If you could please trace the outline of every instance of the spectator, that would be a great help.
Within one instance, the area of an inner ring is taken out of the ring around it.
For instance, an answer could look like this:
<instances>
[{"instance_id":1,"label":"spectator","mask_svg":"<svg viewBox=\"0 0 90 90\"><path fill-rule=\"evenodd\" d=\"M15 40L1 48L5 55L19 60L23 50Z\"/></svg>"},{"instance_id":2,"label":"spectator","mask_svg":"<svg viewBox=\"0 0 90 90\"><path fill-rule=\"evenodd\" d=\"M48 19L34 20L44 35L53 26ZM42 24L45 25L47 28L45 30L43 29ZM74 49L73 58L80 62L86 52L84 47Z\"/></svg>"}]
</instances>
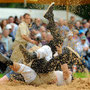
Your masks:
<instances>
[{"instance_id":1,"label":"spectator","mask_svg":"<svg viewBox=\"0 0 90 90\"><path fill-rule=\"evenodd\" d=\"M35 22L32 27L33 27L33 29L39 30L41 26L41 19L39 18L38 17L35 21Z\"/></svg>"},{"instance_id":2,"label":"spectator","mask_svg":"<svg viewBox=\"0 0 90 90\"><path fill-rule=\"evenodd\" d=\"M82 28L84 32L84 35L86 33L89 28L89 22L88 24L86 20L85 20L83 21L82 22Z\"/></svg>"},{"instance_id":3,"label":"spectator","mask_svg":"<svg viewBox=\"0 0 90 90\"><path fill-rule=\"evenodd\" d=\"M80 40L82 36L85 36L84 30L82 29L79 30L79 34ZM86 42L89 46L89 42L86 38Z\"/></svg>"},{"instance_id":4,"label":"spectator","mask_svg":"<svg viewBox=\"0 0 90 90\"><path fill-rule=\"evenodd\" d=\"M79 34L78 30L74 30L73 33L73 39L75 43L75 44L80 41L80 39L78 35Z\"/></svg>"},{"instance_id":5,"label":"spectator","mask_svg":"<svg viewBox=\"0 0 90 90\"><path fill-rule=\"evenodd\" d=\"M79 36L80 38L85 35L84 32L83 28L82 30L81 28L79 31Z\"/></svg>"},{"instance_id":6,"label":"spectator","mask_svg":"<svg viewBox=\"0 0 90 90\"><path fill-rule=\"evenodd\" d=\"M63 46L64 47L68 46L72 48L73 49L75 49L75 42L73 40L73 34L70 30L70 32L68 32L67 38L64 39Z\"/></svg>"},{"instance_id":7,"label":"spectator","mask_svg":"<svg viewBox=\"0 0 90 90\"><path fill-rule=\"evenodd\" d=\"M64 25L67 26L68 26L68 24L67 20L64 20Z\"/></svg>"},{"instance_id":8,"label":"spectator","mask_svg":"<svg viewBox=\"0 0 90 90\"><path fill-rule=\"evenodd\" d=\"M71 15L69 23L75 25L75 18L76 17L72 16Z\"/></svg>"},{"instance_id":9,"label":"spectator","mask_svg":"<svg viewBox=\"0 0 90 90\"><path fill-rule=\"evenodd\" d=\"M15 16L14 21L15 24L18 25L19 25L19 20L17 16Z\"/></svg>"},{"instance_id":10,"label":"spectator","mask_svg":"<svg viewBox=\"0 0 90 90\"><path fill-rule=\"evenodd\" d=\"M20 23L24 21L24 17L22 16L20 16Z\"/></svg>"},{"instance_id":11,"label":"spectator","mask_svg":"<svg viewBox=\"0 0 90 90\"><path fill-rule=\"evenodd\" d=\"M11 33L13 29L12 25L8 24L7 24L5 28L5 29L9 31L9 36L13 39L11 40L14 41L12 36L10 34Z\"/></svg>"},{"instance_id":12,"label":"spectator","mask_svg":"<svg viewBox=\"0 0 90 90\"><path fill-rule=\"evenodd\" d=\"M6 55L7 52L5 48L3 43L2 42L2 33L0 33L0 52L5 55Z\"/></svg>"},{"instance_id":13,"label":"spectator","mask_svg":"<svg viewBox=\"0 0 90 90\"><path fill-rule=\"evenodd\" d=\"M43 25L42 27L41 25L40 30L36 31L38 30L33 29L32 33L34 34L34 38L40 37L39 38L39 40L40 38L43 45L46 43L47 33L46 34L46 29Z\"/></svg>"},{"instance_id":14,"label":"spectator","mask_svg":"<svg viewBox=\"0 0 90 90\"><path fill-rule=\"evenodd\" d=\"M64 25L64 21L61 17L61 19L59 19L59 27L58 25L59 30L64 30L69 31L69 28L68 27Z\"/></svg>"},{"instance_id":15,"label":"spectator","mask_svg":"<svg viewBox=\"0 0 90 90\"><path fill-rule=\"evenodd\" d=\"M86 36L88 40L89 44L90 47L90 29L88 29L87 33L86 31Z\"/></svg>"},{"instance_id":16,"label":"spectator","mask_svg":"<svg viewBox=\"0 0 90 90\"><path fill-rule=\"evenodd\" d=\"M46 40L47 36L46 38L47 33L46 32L46 28L43 26L41 26L39 31L40 31L41 36L43 40Z\"/></svg>"},{"instance_id":17,"label":"spectator","mask_svg":"<svg viewBox=\"0 0 90 90\"><path fill-rule=\"evenodd\" d=\"M43 26L40 27L40 32L43 33L41 32L46 32L46 28Z\"/></svg>"},{"instance_id":18,"label":"spectator","mask_svg":"<svg viewBox=\"0 0 90 90\"><path fill-rule=\"evenodd\" d=\"M73 31L75 28L73 24L70 23L68 24L70 31Z\"/></svg>"},{"instance_id":19,"label":"spectator","mask_svg":"<svg viewBox=\"0 0 90 90\"><path fill-rule=\"evenodd\" d=\"M2 19L1 26L2 32L4 30L7 24L7 20L5 18L3 21Z\"/></svg>"},{"instance_id":20,"label":"spectator","mask_svg":"<svg viewBox=\"0 0 90 90\"><path fill-rule=\"evenodd\" d=\"M79 31L81 29L81 25L80 21L77 21L75 24L75 29L77 29Z\"/></svg>"},{"instance_id":21,"label":"spectator","mask_svg":"<svg viewBox=\"0 0 90 90\"><path fill-rule=\"evenodd\" d=\"M13 28L11 34L10 32L10 36L13 38L13 42L15 40L16 32L18 28L18 26L14 23L14 19L11 15L8 19L8 23L12 25Z\"/></svg>"},{"instance_id":22,"label":"spectator","mask_svg":"<svg viewBox=\"0 0 90 90\"><path fill-rule=\"evenodd\" d=\"M2 33L2 30L0 26L0 33Z\"/></svg>"},{"instance_id":23,"label":"spectator","mask_svg":"<svg viewBox=\"0 0 90 90\"><path fill-rule=\"evenodd\" d=\"M58 29L59 24L58 20L55 20L56 29L57 27ZM64 22L64 26L66 23L68 22Z\"/></svg>"},{"instance_id":24,"label":"spectator","mask_svg":"<svg viewBox=\"0 0 90 90\"><path fill-rule=\"evenodd\" d=\"M51 34L47 34L46 38L47 36L46 41L48 44L52 39L53 41L53 36Z\"/></svg>"},{"instance_id":25,"label":"spectator","mask_svg":"<svg viewBox=\"0 0 90 90\"><path fill-rule=\"evenodd\" d=\"M88 48L89 50L89 46L86 42L86 36L82 36L81 39L81 41L76 44L76 50L80 55L85 57L87 54Z\"/></svg>"},{"instance_id":26,"label":"spectator","mask_svg":"<svg viewBox=\"0 0 90 90\"><path fill-rule=\"evenodd\" d=\"M42 39L45 40L46 40L47 36L47 34L48 33L44 32L40 35L42 35Z\"/></svg>"},{"instance_id":27,"label":"spectator","mask_svg":"<svg viewBox=\"0 0 90 90\"><path fill-rule=\"evenodd\" d=\"M6 51L9 52L11 51L12 45L13 44L12 39L13 38L9 37L9 30L4 30L3 33L2 41L4 44Z\"/></svg>"},{"instance_id":28,"label":"spectator","mask_svg":"<svg viewBox=\"0 0 90 90\"><path fill-rule=\"evenodd\" d=\"M90 71L90 51L88 51L87 56L85 58L84 57L82 61L85 66L86 66L89 71ZM90 47L89 48L90 50Z\"/></svg>"}]
</instances>

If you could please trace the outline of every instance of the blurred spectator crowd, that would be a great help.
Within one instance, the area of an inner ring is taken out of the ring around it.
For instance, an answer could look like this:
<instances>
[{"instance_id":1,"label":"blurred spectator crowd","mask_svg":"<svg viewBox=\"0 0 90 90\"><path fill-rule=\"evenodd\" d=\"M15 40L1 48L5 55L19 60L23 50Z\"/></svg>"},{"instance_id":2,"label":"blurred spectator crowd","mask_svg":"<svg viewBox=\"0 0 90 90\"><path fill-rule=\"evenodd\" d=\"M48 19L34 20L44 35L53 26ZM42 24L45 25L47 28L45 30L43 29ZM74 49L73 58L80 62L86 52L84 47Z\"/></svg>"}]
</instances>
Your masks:
<instances>
[{"instance_id":1,"label":"blurred spectator crowd","mask_svg":"<svg viewBox=\"0 0 90 90\"><path fill-rule=\"evenodd\" d=\"M71 16L69 21L63 20L61 17L58 21L56 20L55 19L55 23L58 31L59 29L60 33L64 39L63 46L62 48L66 46L70 46L73 49L78 52L81 57L83 57L83 61L82 61L84 65L88 68L89 71L90 69L90 20L87 21L86 19L76 21L75 17L73 16ZM5 19L0 22L0 52L9 57L11 56L12 52L12 46L15 39L15 36L18 29L18 25L23 21L23 17L22 15L19 19L16 15L15 17L11 16L7 19ZM32 19L31 17L31 22L29 26L28 24L28 27L30 31L30 37L35 40L36 39L40 41L39 46L42 46L46 44L53 38L50 32L46 27L47 27L47 23L44 23L40 18ZM34 44L30 43L29 42L27 48L30 48L34 46ZM84 61L85 59L85 63Z\"/></svg>"}]
</instances>

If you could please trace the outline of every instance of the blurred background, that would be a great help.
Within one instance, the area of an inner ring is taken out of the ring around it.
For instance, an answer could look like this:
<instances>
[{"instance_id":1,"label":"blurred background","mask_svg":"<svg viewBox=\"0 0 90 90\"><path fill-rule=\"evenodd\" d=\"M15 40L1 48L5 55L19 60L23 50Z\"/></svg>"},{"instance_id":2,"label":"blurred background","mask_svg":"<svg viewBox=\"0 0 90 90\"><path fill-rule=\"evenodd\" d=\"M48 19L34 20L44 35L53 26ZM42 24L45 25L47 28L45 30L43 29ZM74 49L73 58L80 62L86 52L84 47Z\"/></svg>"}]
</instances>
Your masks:
<instances>
[{"instance_id":1,"label":"blurred background","mask_svg":"<svg viewBox=\"0 0 90 90\"><path fill-rule=\"evenodd\" d=\"M55 5L54 9L56 12L57 10L62 11L58 14L60 14L59 17L60 15L62 19L63 14L65 17L63 18L68 18L70 17L72 13L77 15L81 17L82 18L89 20L90 14L90 1L88 0L0 0L0 8L1 8L0 10L1 14L0 12L0 17L2 16L4 16L1 18L5 18L7 17L2 15L4 15L5 12L7 12L7 15L8 17L11 12L17 15L17 12L19 17L21 12L22 15L22 12L31 12L31 14L33 14L33 11L33 10L30 9L38 10L41 10L41 11L39 11L40 13L41 12L41 14L42 16L42 11L43 10L45 10L51 2L55 1L56 7ZM17 9L12 9L15 8L19 8L19 10L21 11L17 11ZM34 17L38 15L32 15L30 16L33 16ZM24 11L20 10L20 9L24 9ZM16 11L14 12L10 11L12 10ZM38 11L37 10L36 14L37 13ZM34 14L36 13L34 11L34 13ZM43 18L41 16L39 17ZM3 9L6 8L8 9ZM57 16L57 14L55 11L56 14ZM2 12L1 10L2 8ZM61 14L62 12L62 16Z\"/></svg>"}]
</instances>

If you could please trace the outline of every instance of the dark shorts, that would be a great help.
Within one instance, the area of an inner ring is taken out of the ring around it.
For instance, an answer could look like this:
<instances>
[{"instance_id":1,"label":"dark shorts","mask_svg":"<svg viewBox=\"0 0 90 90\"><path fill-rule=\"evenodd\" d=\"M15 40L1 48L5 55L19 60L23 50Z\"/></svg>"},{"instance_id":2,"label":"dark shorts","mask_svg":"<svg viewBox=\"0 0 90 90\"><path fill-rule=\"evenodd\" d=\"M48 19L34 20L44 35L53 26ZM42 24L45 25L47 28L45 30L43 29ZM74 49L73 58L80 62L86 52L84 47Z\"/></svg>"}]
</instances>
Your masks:
<instances>
[{"instance_id":1,"label":"dark shorts","mask_svg":"<svg viewBox=\"0 0 90 90\"><path fill-rule=\"evenodd\" d=\"M7 79L11 80L13 77L13 79L21 81L25 81L22 75L14 72L12 69L10 72L5 75L9 78Z\"/></svg>"}]
</instances>

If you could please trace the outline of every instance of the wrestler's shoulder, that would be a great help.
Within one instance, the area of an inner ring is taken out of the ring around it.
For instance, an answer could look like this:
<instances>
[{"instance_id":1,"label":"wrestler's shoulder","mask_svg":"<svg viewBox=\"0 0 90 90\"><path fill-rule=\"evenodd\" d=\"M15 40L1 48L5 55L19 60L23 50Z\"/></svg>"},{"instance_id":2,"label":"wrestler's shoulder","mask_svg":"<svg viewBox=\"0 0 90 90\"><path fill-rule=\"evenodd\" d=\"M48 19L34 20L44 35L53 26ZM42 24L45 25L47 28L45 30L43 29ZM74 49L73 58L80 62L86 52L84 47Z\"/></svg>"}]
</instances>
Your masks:
<instances>
[{"instance_id":1,"label":"wrestler's shoulder","mask_svg":"<svg viewBox=\"0 0 90 90\"><path fill-rule=\"evenodd\" d=\"M51 47L47 45L43 45L45 46L42 46L42 48L49 48Z\"/></svg>"}]
</instances>

